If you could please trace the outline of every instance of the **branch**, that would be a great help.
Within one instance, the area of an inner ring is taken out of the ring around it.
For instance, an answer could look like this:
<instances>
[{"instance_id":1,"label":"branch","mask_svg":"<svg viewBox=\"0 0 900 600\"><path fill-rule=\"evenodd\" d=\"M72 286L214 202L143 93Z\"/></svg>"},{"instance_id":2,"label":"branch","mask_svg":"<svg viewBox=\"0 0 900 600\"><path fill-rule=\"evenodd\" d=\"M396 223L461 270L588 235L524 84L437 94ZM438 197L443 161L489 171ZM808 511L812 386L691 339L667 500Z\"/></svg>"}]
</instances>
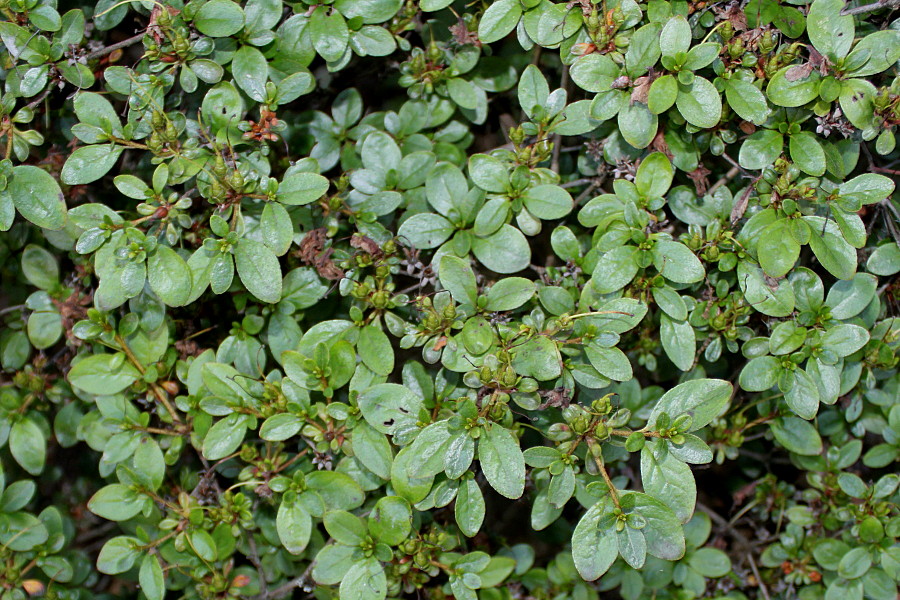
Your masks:
<instances>
[{"instance_id":1,"label":"branch","mask_svg":"<svg viewBox=\"0 0 900 600\"><path fill-rule=\"evenodd\" d=\"M259 595L252 597L251 600L274 600L288 596L296 588L304 586L308 581L311 573L312 565L302 574L290 580L284 584L276 588Z\"/></svg>"},{"instance_id":2,"label":"branch","mask_svg":"<svg viewBox=\"0 0 900 600\"><path fill-rule=\"evenodd\" d=\"M843 16L854 15L877 11L883 8L897 9L900 5L900 0L880 0L870 4L849 8L842 10L840 14Z\"/></svg>"},{"instance_id":3,"label":"branch","mask_svg":"<svg viewBox=\"0 0 900 600\"><path fill-rule=\"evenodd\" d=\"M141 33L122 41L100 49L90 53L85 57L85 60L91 60L103 57L117 50L131 46L141 41L147 32L141 32Z\"/></svg>"},{"instance_id":4,"label":"branch","mask_svg":"<svg viewBox=\"0 0 900 600\"><path fill-rule=\"evenodd\" d=\"M746 536L745 536L723 517L713 510L704 504L698 501L696 505L698 509L705 513L722 529L728 532L744 549L751 569L758 583L758 589L765 600L771 600L768 590L763 580L753 557L753 546Z\"/></svg>"}]
</instances>

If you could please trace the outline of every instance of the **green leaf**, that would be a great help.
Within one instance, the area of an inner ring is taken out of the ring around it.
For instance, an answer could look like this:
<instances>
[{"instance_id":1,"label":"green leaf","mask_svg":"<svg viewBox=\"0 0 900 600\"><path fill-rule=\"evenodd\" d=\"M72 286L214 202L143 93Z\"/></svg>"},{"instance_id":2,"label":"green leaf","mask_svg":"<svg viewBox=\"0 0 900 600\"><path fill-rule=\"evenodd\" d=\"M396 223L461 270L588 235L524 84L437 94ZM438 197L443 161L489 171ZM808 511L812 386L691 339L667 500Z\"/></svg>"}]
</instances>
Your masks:
<instances>
[{"instance_id":1,"label":"green leaf","mask_svg":"<svg viewBox=\"0 0 900 600\"><path fill-rule=\"evenodd\" d=\"M125 147L112 144L99 144L77 148L67 159L60 173L60 180L67 185L81 185L91 183L101 178L114 166Z\"/></svg>"},{"instance_id":2,"label":"green leaf","mask_svg":"<svg viewBox=\"0 0 900 600\"><path fill-rule=\"evenodd\" d=\"M642 160L637 170L634 183L639 193L646 198L652 198L664 196L669 189L674 176L674 171L668 158L663 152L654 152Z\"/></svg>"},{"instance_id":3,"label":"green leaf","mask_svg":"<svg viewBox=\"0 0 900 600\"><path fill-rule=\"evenodd\" d=\"M793 371L793 384L789 390L785 392L784 399L792 411L803 419L810 420L814 418L818 410L820 400L818 387L815 382L803 369L798 368Z\"/></svg>"},{"instance_id":4,"label":"green leaf","mask_svg":"<svg viewBox=\"0 0 900 600\"><path fill-rule=\"evenodd\" d=\"M475 275L468 261L450 254L442 256L440 263L439 276L442 286L450 292L453 298L457 303L475 305L477 297L477 287Z\"/></svg>"},{"instance_id":5,"label":"green leaf","mask_svg":"<svg viewBox=\"0 0 900 600\"><path fill-rule=\"evenodd\" d=\"M770 111L765 95L753 84L736 77L728 79L725 88L725 96L730 107L743 119L757 125L762 125L770 115Z\"/></svg>"},{"instance_id":6,"label":"green leaf","mask_svg":"<svg viewBox=\"0 0 900 600\"><path fill-rule=\"evenodd\" d=\"M682 320L674 320L666 314L660 314L660 338L666 354L676 367L683 371L689 371L694 364L696 349L696 335L692 326L689 322Z\"/></svg>"},{"instance_id":7,"label":"green leaf","mask_svg":"<svg viewBox=\"0 0 900 600\"><path fill-rule=\"evenodd\" d=\"M382 433L393 435L401 431L415 426L423 399L402 385L390 383L383 383L371 387L358 396L357 402L361 412L368 423L376 430Z\"/></svg>"},{"instance_id":8,"label":"green leaf","mask_svg":"<svg viewBox=\"0 0 900 600\"><path fill-rule=\"evenodd\" d=\"M361 544L365 540L367 533L367 529L362 519L351 513L343 510L336 510L326 513L323 519L323 525L330 536L339 543L351 546L356 546Z\"/></svg>"},{"instance_id":9,"label":"green leaf","mask_svg":"<svg viewBox=\"0 0 900 600\"><path fill-rule=\"evenodd\" d=\"M522 198L522 200L529 212L537 218L546 220L559 219L569 214L573 207L573 199L567 191L556 185L539 185L528 189Z\"/></svg>"},{"instance_id":10,"label":"green leaf","mask_svg":"<svg viewBox=\"0 0 900 600\"><path fill-rule=\"evenodd\" d=\"M840 279L850 279L855 274L857 263L857 254L855 249L845 241L833 221L825 221L822 217L806 216L802 218L811 225L811 232L809 244L815 255L823 267L836 277Z\"/></svg>"},{"instance_id":11,"label":"green leaf","mask_svg":"<svg viewBox=\"0 0 900 600\"><path fill-rule=\"evenodd\" d=\"M622 97L623 104L618 112L617 123L621 135L626 142L636 148L646 148L656 136L659 124L657 115L653 114L645 105L639 102L631 103L627 94Z\"/></svg>"},{"instance_id":12,"label":"green leaf","mask_svg":"<svg viewBox=\"0 0 900 600\"><path fill-rule=\"evenodd\" d=\"M534 296L536 290L534 282L520 277L506 277L494 284L487 292L487 301L484 308L489 311L498 312L511 311L522 306Z\"/></svg>"},{"instance_id":13,"label":"green leaf","mask_svg":"<svg viewBox=\"0 0 900 600\"><path fill-rule=\"evenodd\" d=\"M853 17L840 14L844 7L844 0L815 0L810 7L806 20L807 34L814 47L821 53L833 61L844 58L848 54L853 43L855 30Z\"/></svg>"},{"instance_id":14,"label":"green leaf","mask_svg":"<svg viewBox=\"0 0 900 600\"><path fill-rule=\"evenodd\" d=\"M357 459L368 469L383 479L390 480L393 457L391 446L385 435L376 430L364 421L358 423L354 428L352 437L354 453Z\"/></svg>"},{"instance_id":15,"label":"green leaf","mask_svg":"<svg viewBox=\"0 0 900 600\"><path fill-rule=\"evenodd\" d=\"M100 517L114 521L122 521L132 518L142 510L145 504L145 498L134 491L130 487L120 484L111 484L102 488L89 500L88 505L89 510Z\"/></svg>"},{"instance_id":16,"label":"green leaf","mask_svg":"<svg viewBox=\"0 0 900 600\"><path fill-rule=\"evenodd\" d=\"M340 583L349 569L357 562L355 556L359 549L354 547L331 543L323 547L318 553L313 564L312 576L315 581L324 585L334 585Z\"/></svg>"},{"instance_id":17,"label":"green leaf","mask_svg":"<svg viewBox=\"0 0 900 600\"><path fill-rule=\"evenodd\" d=\"M235 245L234 259L238 274L242 282L249 292L261 301L273 304L278 302L281 298L282 290L282 282L281 269L276 256L268 247L254 240L243 238Z\"/></svg>"},{"instance_id":18,"label":"green leaf","mask_svg":"<svg viewBox=\"0 0 900 600\"><path fill-rule=\"evenodd\" d=\"M134 366L125 360L125 354L95 354L87 357L75 364L69 372L67 378L72 385L90 394L97 395L110 395L118 393L125 389L137 380L140 374Z\"/></svg>"},{"instance_id":19,"label":"green leaf","mask_svg":"<svg viewBox=\"0 0 900 600\"><path fill-rule=\"evenodd\" d=\"M691 86L680 87L676 99L676 106L683 117L691 124L701 128L711 128L718 124L722 111L721 97L712 83L702 77L695 77Z\"/></svg>"},{"instance_id":20,"label":"green leaf","mask_svg":"<svg viewBox=\"0 0 900 600\"><path fill-rule=\"evenodd\" d=\"M492 43L500 40L510 33L516 27L522 14L522 8L519 0L499 0L490 5L481 18L478 25L478 38L483 43Z\"/></svg>"},{"instance_id":21,"label":"green leaf","mask_svg":"<svg viewBox=\"0 0 900 600\"><path fill-rule=\"evenodd\" d=\"M827 330L822 336L821 341L822 347L830 350L840 357L845 357L850 355L862 348L869 340L870 336L867 330L857 325L849 324L839 324Z\"/></svg>"},{"instance_id":22,"label":"green leaf","mask_svg":"<svg viewBox=\"0 0 900 600\"><path fill-rule=\"evenodd\" d=\"M8 443L10 452L17 463L31 475L39 475L43 470L46 458L46 438L40 427L30 418L22 418L13 423L9 431Z\"/></svg>"},{"instance_id":23,"label":"green leaf","mask_svg":"<svg viewBox=\"0 0 900 600\"><path fill-rule=\"evenodd\" d=\"M466 478L461 483L458 491L454 508L456 522L463 534L469 537L473 537L480 531L485 515L485 502L480 488L473 478Z\"/></svg>"},{"instance_id":24,"label":"green leaf","mask_svg":"<svg viewBox=\"0 0 900 600\"><path fill-rule=\"evenodd\" d=\"M815 70L808 74L802 72L798 72L799 66L789 67L783 68L775 73L770 80L766 88L766 95L768 100L777 106L788 107L799 107L815 99L818 95L820 76Z\"/></svg>"},{"instance_id":25,"label":"green leaf","mask_svg":"<svg viewBox=\"0 0 900 600\"><path fill-rule=\"evenodd\" d=\"M592 506L581 518L573 531L572 542L572 553L576 569L584 580L593 581L605 574L618 556L617 545L612 502L608 496L604 496L601 500Z\"/></svg>"},{"instance_id":26,"label":"green leaf","mask_svg":"<svg viewBox=\"0 0 900 600\"><path fill-rule=\"evenodd\" d=\"M773 164L776 159L781 155L784 143L782 134L774 130L764 129L754 133L741 145L738 156L739 164L746 169L759 170Z\"/></svg>"},{"instance_id":27,"label":"green leaf","mask_svg":"<svg viewBox=\"0 0 900 600\"><path fill-rule=\"evenodd\" d=\"M873 274L881 276L888 276L893 275L900 271L900 246L895 242L890 242L876 247L870 256L866 265L866 269Z\"/></svg>"},{"instance_id":28,"label":"green leaf","mask_svg":"<svg viewBox=\"0 0 900 600\"><path fill-rule=\"evenodd\" d=\"M155 253L148 258L147 271L149 285L162 302L169 306L182 306L186 304L190 295L192 284L191 270L185 261L171 247L159 245Z\"/></svg>"},{"instance_id":29,"label":"green leaf","mask_svg":"<svg viewBox=\"0 0 900 600\"><path fill-rule=\"evenodd\" d=\"M592 366L602 375L615 381L629 381L633 375L631 364L626 355L619 349L614 347L608 348L595 344L591 344L585 348L585 353Z\"/></svg>"},{"instance_id":30,"label":"green leaf","mask_svg":"<svg viewBox=\"0 0 900 600\"><path fill-rule=\"evenodd\" d=\"M4 195L8 194L19 213L27 220L43 228L53 230L61 230L66 224L66 206L62 192L56 180L44 170L36 167L25 165L13 167L13 175L7 185Z\"/></svg>"},{"instance_id":31,"label":"green leaf","mask_svg":"<svg viewBox=\"0 0 900 600\"><path fill-rule=\"evenodd\" d=\"M414 464L410 465L411 469L409 473L411 477L432 477L441 472L445 469L445 460L447 447L452 441L454 436L448 430L449 424L448 420L442 420L427 426L419 433L409 448L416 461Z\"/></svg>"},{"instance_id":32,"label":"green leaf","mask_svg":"<svg viewBox=\"0 0 900 600\"><path fill-rule=\"evenodd\" d=\"M598 261L592 274L592 285L597 292L601 294L614 292L629 284L637 273L638 265L634 258L636 250L633 246L621 246L602 255Z\"/></svg>"},{"instance_id":33,"label":"green leaf","mask_svg":"<svg viewBox=\"0 0 900 600\"><path fill-rule=\"evenodd\" d=\"M396 15L402 6L402 0L335 0L333 6L347 19L361 18L363 22L367 24L380 23L387 21Z\"/></svg>"},{"instance_id":34,"label":"green leaf","mask_svg":"<svg viewBox=\"0 0 900 600\"><path fill-rule=\"evenodd\" d=\"M648 420L648 427L653 428L660 414L667 413L672 419L682 414L689 414L692 418L691 432L703 427L720 414L727 404L731 396L732 390L732 385L726 381L713 379L694 379L680 384L666 392L657 402Z\"/></svg>"},{"instance_id":35,"label":"green leaf","mask_svg":"<svg viewBox=\"0 0 900 600\"><path fill-rule=\"evenodd\" d=\"M321 497L327 508L349 511L358 507L364 502L365 495L359 484L348 475L342 472L328 471L322 471L310 472L306 477L307 488L314 491Z\"/></svg>"},{"instance_id":36,"label":"green leaf","mask_svg":"<svg viewBox=\"0 0 900 600\"><path fill-rule=\"evenodd\" d=\"M165 577L157 555L153 554L144 554L139 571L139 582L141 590L148 600L163 600L166 594Z\"/></svg>"},{"instance_id":37,"label":"green leaf","mask_svg":"<svg viewBox=\"0 0 900 600\"><path fill-rule=\"evenodd\" d=\"M248 428L246 416L235 413L229 415L215 423L208 431L203 441L203 455L209 460L218 460L234 452L241 444Z\"/></svg>"},{"instance_id":38,"label":"green leaf","mask_svg":"<svg viewBox=\"0 0 900 600\"><path fill-rule=\"evenodd\" d=\"M270 441L283 441L291 438L302 428L304 421L297 416L289 413L282 413L273 415L265 420L260 429L260 437L265 440Z\"/></svg>"},{"instance_id":39,"label":"green leaf","mask_svg":"<svg viewBox=\"0 0 900 600\"><path fill-rule=\"evenodd\" d=\"M412 511L408 502L403 498L396 496L384 496L377 501L373 510L368 517L368 530L378 540L392 546L396 546L406 539L412 528Z\"/></svg>"},{"instance_id":40,"label":"green leaf","mask_svg":"<svg viewBox=\"0 0 900 600\"><path fill-rule=\"evenodd\" d=\"M658 60L661 52L660 47L660 26L655 23L648 23L635 31L632 35L625 56L625 66L627 73L633 80L647 72Z\"/></svg>"},{"instance_id":41,"label":"green leaf","mask_svg":"<svg viewBox=\"0 0 900 600\"><path fill-rule=\"evenodd\" d=\"M252 99L262 103L266 98L265 84L268 78L268 63L264 55L257 49L251 46L244 45L235 53L231 64L231 68L235 84Z\"/></svg>"},{"instance_id":42,"label":"green leaf","mask_svg":"<svg viewBox=\"0 0 900 600\"><path fill-rule=\"evenodd\" d=\"M780 317L788 316L794 309L795 299L791 284L786 280L780 281L774 289L769 286L761 269L747 262L743 261L738 263L737 275L739 284L747 299L758 311L769 316Z\"/></svg>"},{"instance_id":43,"label":"green leaf","mask_svg":"<svg viewBox=\"0 0 900 600\"><path fill-rule=\"evenodd\" d=\"M811 175L820 176L825 173L826 165L825 151L812 132L802 131L790 136L789 147L792 161L803 171Z\"/></svg>"},{"instance_id":44,"label":"green leaf","mask_svg":"<svg viewBox=\"0 0 900 600\"><path fill-rule=\"evenodd\" d=\"M641 569L644 565L647 553L646 543L646 539L642 531L627 526L621 530L617 532L616 536L618 551L620 555L631 568L635 569Z\"/></svg>"},{"instance_id":45,"label":"green leaf","mask_svg":"<svg viewBox=\"0 0 900 600\"><path fill-rule=\"evenodd\" d=\"M889 29L870 33L861 39L855 46L847 59L847 64L859 64L856 58L866 58L862 65L851 70L848 74L853 77L867 77L887 70L900 59L900 33L896 30Z\"/></svg>"},{"instance_id":46,"label":"green leaf","mask_svg":"<svg viewBox=\"0 0 900 600\"><path fill-rule=\"evenodd\" d=\"M474 84L460 77L454 77L447 80L446 84L449 98L462 108L473 110L477 107L478 101L478 95Z\"/></svg>"},{"instance_id":47,"label":"green leaf","mask_svg":"<svg viewBox=\"0 0 900 600\"><path fill-rule=\"evenodd\" d=\"M650 112L657 115L663 113L674 105L678 94L678 83L675 77L669 73L654 80L650 87L648 94L648 108Z\"/></svg>"},{"instance_id":48,"label":"green leaf","mask_svg":"<svg viewBox=\"0 0 900 600\"><path fill-rule=\"evenodd\" d=\"M130 570L138 558L145 554L140 541L136 538L127 536L118 536L112 538L104 544L97 559L97 567L100 572L110 575L115 575Z\"/></svg>"},{"instance_id":49,"label":"green leaf","mask_svg":"<svg viewBox=\"0 0 900 600\"><path fill-rule=\"evenodd\" d=\"M690 26L685 18L679 15L669 18L663 27L659 37L659 44L661 52L665 56L674 56L679 53L686 53L690 47L692 35Z\"/></svg>"},{"instance_id":50,"label":"green leaf","mask_svg":"<svg viewBox=\"0 0 900 600\"><path fill-rule=\"evenodd\" d=\"M301 172L288 176L279 184L276 198L279 202L289 205L305 205L321 198L327 191L330 185L328 179L318 174Z\"/></svg>"},{"instance_id":51,"label":"green leaf","mask_svg":"<svg viewBox=\"0 0 900 600\"><path fill-rule=\"evenodd\" d=\"M59 268L56 259L48 250L33 244L28 244L22 252L21 263L22 273L31 284L43 290L48 290L59 283Z\"/></svg>"},{"instance_id":52,"label":"green leaf","mask_svg":"<svg viewBox=\"0 0 900 600\"><path fill-rule=\"evenodd\" d=\"M549 87L545 77L535 65L531 64L526 67L523 71L517 89L518 100L520 105L527 115L533 116L535 107L544 107L547 102L549 94Z\"/></svg>"},{"instance_id":53,"label":"green leaf","mask_svg":"<svg viewBox=\"0 0 900 600\"><path fill-rule=\"evenodd\" d=\"M805 456L812 456L820 454L823 448L821 437L813 424L797 417L790 416L774 420L771 425L771 429L776 441L789 451Z\"/></svg>"},{"instance_id":54,"label":"green leaf","mask_svg":"<svg viewBox=\"0 0 900 600\"><path fill-rule=\"evenodd\" d=\"M597 53L591 53L577 59L571 66L570 73L573 81L584 90L595 93L608 91L611 85L620 74L620 69L608 55Z\"/></svg>"},{"instance_id":55,"label":"green leaf","mask_svg":"<svg viewBox=\"0 0 900 600\"><path fill-rule=\"evenodd\" d=\"M428 174L425 184L428 203L438 212L443 215L459 218L465 205L468 191L468 183L460 168L448 162L439 162Z\"/></svg>"},{"instance_id":56,"label":"green leaf","mask_svg":"<svg viewBox=\"0 0 900 600\"><path fill-rule=\"evenodd\" d=\"M194 18L194 26L203 34L212 37L227 37L235 34L243 29L245 16L240 6L230 0L211 0L200 7Z\"/></svg>"},{"instance_id":57,"label":"green leaf","mask_svg":"<svg viewBox=\"0 0 900 600\"><path fill-rule=\"evenodd\" d=\"M682 243L663 239L658 241L653 248L653 259L654 265L661 274L668 279L677 283L694 283L702 280L706 274L703 265L690 249Z\"/></svg>"},{"instance_id":58,"label":"green leaf","mask_svg":"<svg viewBox=\"0 0 900 600\"><path fill-rule=\"evenodd\" d=\"M667 442L659 438L650 438L645 444L641 452L641 477L644 491L660 500L673 510L682 523L686 523L691 518L695 506L697 493L696 486L690 467L670 454L665 447Z\"/></svg>"},{"instance_id":59,"label":"green leaf","mask_svg":"<svg viewBox=\"0 0 900 600\"><path fill-rule=\"evenodd\" d=\"M712 578L716 578L723 577L731 571L731 562L727 554L716 548L706 547L699 549L693 553L688 561L689 565L696 571L705 577Z\"/></svg>"},{"instance_id":60,"label":"green leaf","mask_svg":"<svg viewBox=\"0 0 900 600\"><path fill-rule=\"evenodd\" d=\"M861 79L849 79L842 82L839 100L841 109L849 122L859 129L866 129L872 124L874 112L874 98L877 93L876 89L872 83Z\"/></svg>"},{"instance_id":61,"label":"green leaf","mask_svg":"<svg viewBox=\"0 0 900 600\"><path fill-rule=\"evenodd\" d=\"M547 336L538 335L517 347L513 356L512 365L517 374L527 377L532 377L540 381L549 381L559 376L562 371L562 361L557 344Z\"/></svg>"},{"instance_id":62,"label":"green leaf","mask_svg":"<svg viewBox=\"0 0 900 600\"><path fill-rule=\"evenodd\" d=\"M679 321L683 321L687 319L688 313L685 303L679 293L674 290L670 287L663 285L664 286L654 287L650 290L654 300L661 310L674 320Z\"/></svg>"},{"instance_id":63,"label":"green leaf","mask_svg":"<svg viewBox=\"0 0 900 600\"><path fill-rule=\"evenodd\" d=\"M284 206L277 202L266 202L260 217L259 229L262 235L262 242L277 256L282 256L290 249L294 233L291 218Z\"/></svg>"},{"instance_id":64,"label":"green leaf","mask_svg":"<svg viewBox=\"0 0 900 600\"><path fill-rule=\"evenodd\" d=\"M388 375L394 370L394 352L389 339L379 326L370 324L361 329L359 339L357 343L357 349L364 364L377 374Z\"/></svg>"},{"instance_id":65,"label":"green leaf","mask_svg":"<svg viewBox=\"0 0 900 600\"><path fill-rule=\"evenodd\" d=\"M157 442L148 436L141 439L141 443L137 448L133 456L133 462L138 479L152 491L159 489L165 479L166 467L164 456Z\"/></svg>"},{"instance_id":66,"label":"green leaf","mask_svg":"<svg viewBox=\"0 0 900 600\"><path fill-rule=\"evenodd\" d=\"M413 472L420 457L416 456L412 451L412 445L402 448L395 458L391 470L391 484L397 494L413 503L421 502L431 491L434 475L420 475Z\"/></svg>"},{"instance_id":67,"label":"green leaf","mask_svg":"<svg viewBox=\"0 0 900 600\"><path fill-rule=\"evenodd\" d=\"M73 105L80 122L93 126L107 133L112 133L116 135L122 135L122 129L119 117L112 105L107 99L99 94L88 92L82 92L76 95Z\"/></svg>"},{"instance_id":68,"label":"green leaf","mask_svg":"<svg viewBox=\"0 0 900 600\"><path fill-rule=\"evenodd\" d=\"M838 565L837 571L840 576L846 579L856 579L863 576L869 569L872 565L872 561L869 550L863 547L856 547L845 554Z\"/></svg>"},{"instance_id":69,"label":"green leaf","mask_svg":"<svg viewBox=\"0 0 900 600\"><path fill-rule=\"evenodd\" d=\"M508 429L496 423L484 430L478 441L478 458L485 476L488 481L497 492L510 499L518 499L524 491L525 477L525 463L518 441Z\"/></svg>"},{"instance_id":70,"label":"green leaf","mask_svg":"<svg viewBox=\"0 0 900 600\"><path fill-rule=\"evenodd\" d=\"M776 384L780 369L779 360L771 356L760 356L753 359L747 363L741 372L739 380L740 387L746 391L757 392L765 391L770 389Z\"/></svg>"},{"instance_id":71,"label":"green leaf","mask_svg":"<svg viewBox=\"0 0 900 600\"><path fill-rule=\"evenodd\" d=\"M785 276L794 266L799 257L801 247L791 233L790 222L786 219L779 219L765 228L760 237L757 252L760 265L768 276L778 278Z\"/></svg>"},{"instance_id":72,"label":"green leaf","mask_svg":"<svg viewBox=\"0 0 900 600\"><path fill-rule=\"evenodd\" d=\"M647 546L647 552L653 556L666 560L677 560L684 556L685 550L685 541L682 525L677 516L664 504L655 498L647 494L628 491L621 494L621 500L623 507L628 512L633 506L633 511L639 514L647 521L643 531Z\"/></svg>"},{"instance_id":73,"label":"green leaf","mask_svg":"<svg viewBox=\"0 0 900 600\"><path fill-rule=\"evenodd\" d=\"M398 232L398 237L400 237L417 249L429 249L438 247L451 236L455 230L453 224L442 216L432 213L419 213L405 220L400 226Z\"/></svg>"},{"instance_id":74,"label":"green leaf","mask_svg":"<svg viewBox=\"0 0 900 600\"><path fill-rule=\"evenodd\" d=\"M530 264L531 256L531 250L525 237L518 229L506 224L501 227L497 232L486 238L475 238L472 242L472 250L478 260L487 268L495 272L504 274L517 272L523 270Z\"/></svg>"},{"instance_id":75,"label":"green leaf","mask_svg":"<svg viewBox=\"0 0 900 600\"><path fill-rule=\"evenodd\" d=\"M383 600L387 593L387 582L384 570L378 560L374 558L367 558L354 564L346 573L340 583L340 600Z\"/></svg>"},{"instance_id":76,"label":"green leaf","mask_svg":"<svg viewBox=\"0 0 900 600\"><path fill-rule=\"evenodd\" d=\"M841 197L856 200L864 204L873 204L891 196L895 188L895 183L889 178L881 174L866 173L853 178L841 184L838 189L838 193Z\"/></svg>"}]
</instances>

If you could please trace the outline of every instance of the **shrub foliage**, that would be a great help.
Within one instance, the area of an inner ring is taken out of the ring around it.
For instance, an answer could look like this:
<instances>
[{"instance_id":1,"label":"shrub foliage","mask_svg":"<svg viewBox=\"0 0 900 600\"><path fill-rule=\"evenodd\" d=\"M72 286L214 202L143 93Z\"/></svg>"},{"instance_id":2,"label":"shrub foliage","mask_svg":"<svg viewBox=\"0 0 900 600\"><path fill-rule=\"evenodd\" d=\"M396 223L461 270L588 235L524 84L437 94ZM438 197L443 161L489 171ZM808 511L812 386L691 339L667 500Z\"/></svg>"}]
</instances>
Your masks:
<instances>
[{"instance_id":1,"label":"shrub foliage","mask_svg":"<svg viewBox=\"0 0 900 600\"><path fill-rule=\"evenodd\" d=\"M896 599L900 568L897 461L900 456L900 246L900 209L892 202L900 115L900 20L893 20L896 2L612 0L308 0L78 1L0 0L0 274L0 418L0 599L122 597L382 600L386 597L474 600L637 598Z\"/></svg>"}]
</instances>

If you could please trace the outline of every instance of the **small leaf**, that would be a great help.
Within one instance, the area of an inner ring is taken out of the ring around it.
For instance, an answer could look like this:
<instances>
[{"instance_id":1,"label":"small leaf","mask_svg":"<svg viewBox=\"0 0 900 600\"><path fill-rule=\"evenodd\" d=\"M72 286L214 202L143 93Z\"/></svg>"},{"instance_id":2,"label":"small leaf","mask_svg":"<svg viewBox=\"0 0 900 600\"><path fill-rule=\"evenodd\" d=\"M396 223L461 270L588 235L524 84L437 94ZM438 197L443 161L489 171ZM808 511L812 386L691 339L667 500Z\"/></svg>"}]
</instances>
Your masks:
<instances>
[{"instance_id":1,"label":"small leaf","mask_svg":"<svg viewBox=\"0 0 900 600\"><path fill-rule=\"evenodd\" d=\"M509 430L497 424L493 424L490 428L484 430L478 442L478 458L486 478L493 488L502 495L511 499L519 498L524 491L525 477L525 463L518 441Z\"/></svg>"}]
</instances>

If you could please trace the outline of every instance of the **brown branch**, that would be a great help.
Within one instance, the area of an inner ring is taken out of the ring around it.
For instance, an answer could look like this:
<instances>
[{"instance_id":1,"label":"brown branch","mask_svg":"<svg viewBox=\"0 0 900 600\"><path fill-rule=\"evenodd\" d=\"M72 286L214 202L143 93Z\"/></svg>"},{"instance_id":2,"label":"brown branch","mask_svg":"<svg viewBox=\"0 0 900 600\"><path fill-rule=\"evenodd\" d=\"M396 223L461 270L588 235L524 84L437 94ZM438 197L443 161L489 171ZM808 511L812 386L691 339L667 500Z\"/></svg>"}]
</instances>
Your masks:
<instances>
[{"instance_id":1,"label":"brown branch","mask_svg":"<svg viewBox=\"0 0 900 600\"><path fill-rule=\"evenodd\" d=\"M141 41L146 34L146 32L142 32L138 34L120 42L97 50L86 55L85 59L87 61L103 57L117 50L131 46Z\"/></svg>"},{"instance_id":2,"label":"brown branch","mask_svg":"<svg viewBox=\"0 0 900 600\"><path fill-rule=\"evenodd\" d=\"M879 1L865 5L843 9L840 14L843 16L854 15L877 11L884 8L897 9L900 5L900 0L879 0Z\"/></svg>"},{"instance_id":3,"label":"brown branch","mask_svg":"<svg viewBox=\"0 0 900 600\"><path fill-rule=\"evenodd\" d=\"M771 600L768 590L763 580L753 557L753 546L749 539L745 536L723 517L713 510L704 504L698 501L696 505L698 509L707 514L710 518L721 529L728 532L743 549L745 553L752 571L758 583L760 592L765 600Z\"/></svg>"}]
</instances>

